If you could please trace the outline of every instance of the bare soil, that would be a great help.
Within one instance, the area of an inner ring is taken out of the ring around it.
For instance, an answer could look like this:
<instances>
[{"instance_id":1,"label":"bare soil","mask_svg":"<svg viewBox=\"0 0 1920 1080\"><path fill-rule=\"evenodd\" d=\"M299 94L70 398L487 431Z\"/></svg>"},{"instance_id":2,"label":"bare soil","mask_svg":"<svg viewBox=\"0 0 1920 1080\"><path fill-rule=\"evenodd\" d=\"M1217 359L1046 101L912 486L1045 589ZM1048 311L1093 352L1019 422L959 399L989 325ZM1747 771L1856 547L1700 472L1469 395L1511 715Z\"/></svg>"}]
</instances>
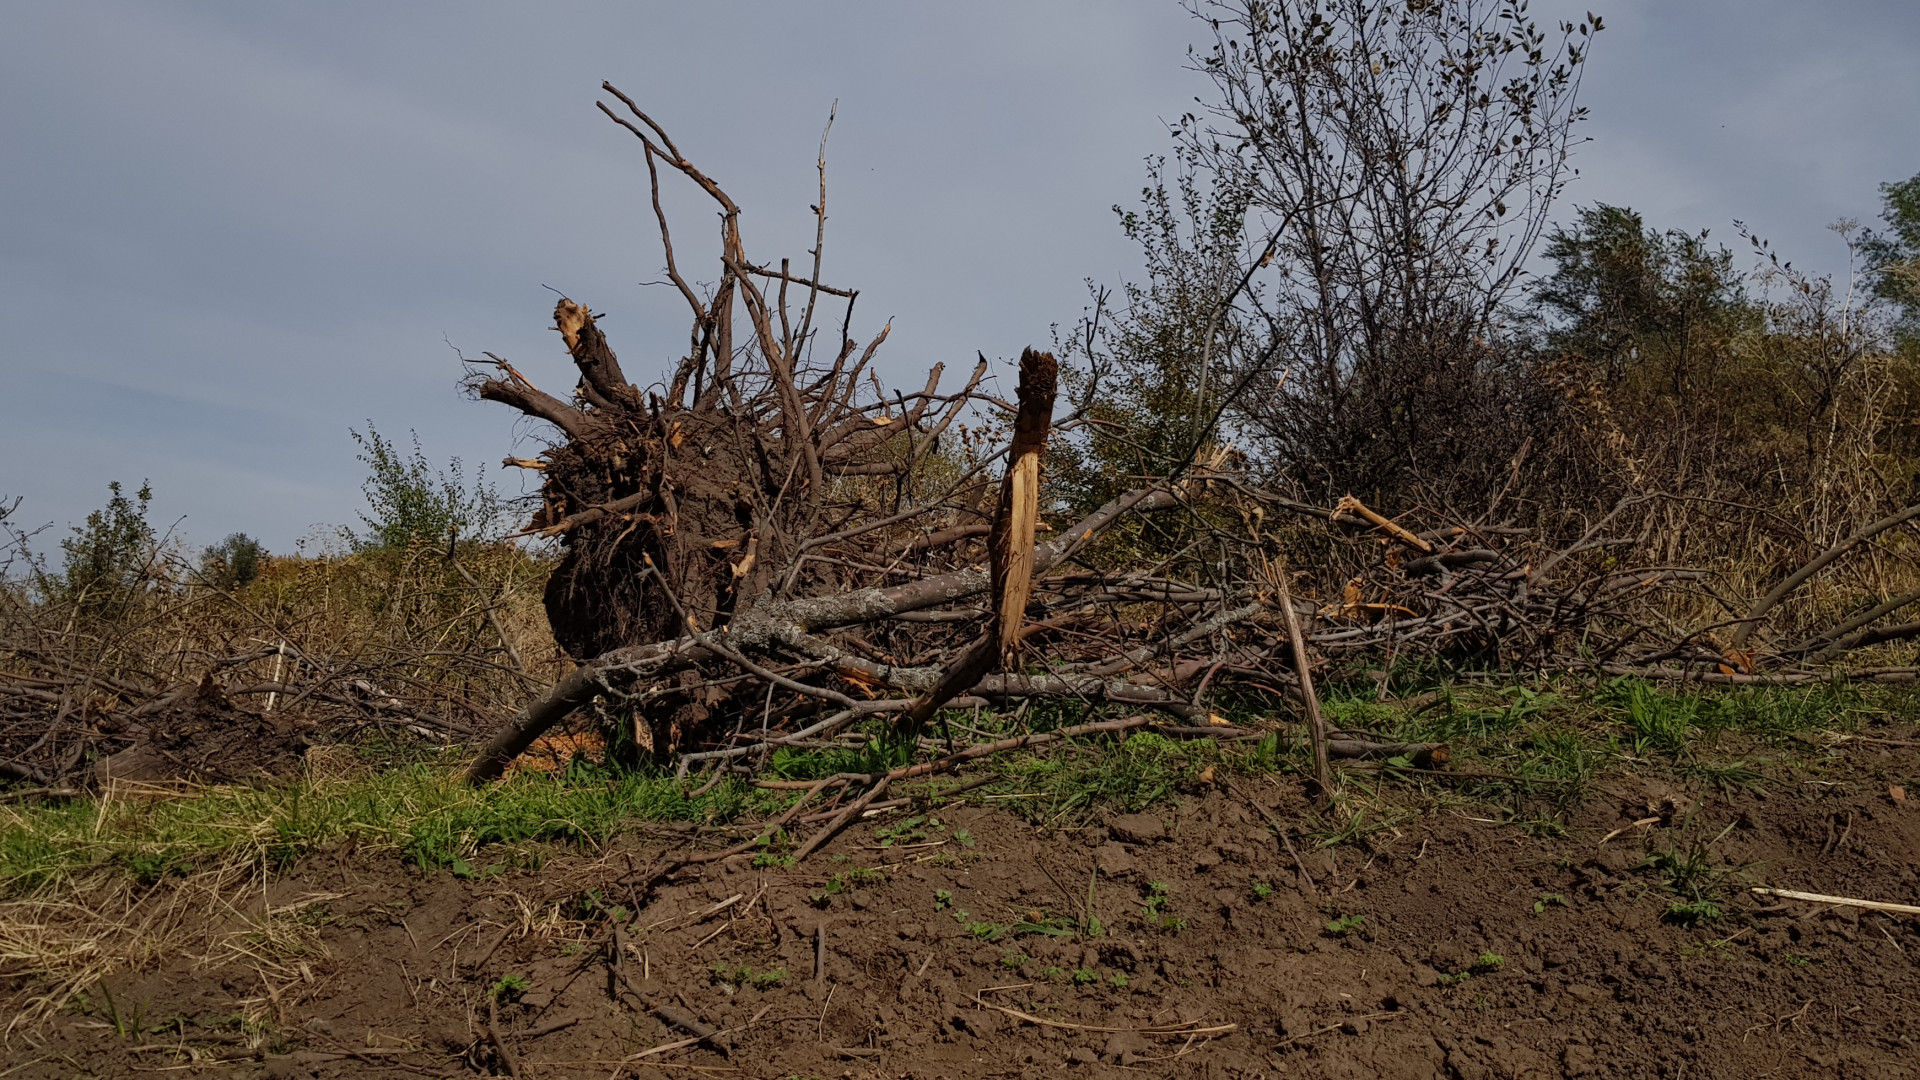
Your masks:
<instances>
[{"instance_id":1,"label":"bare soil","mask_svg":"<svg viewBox=\"0 0 1920 1080\"><path fill-rule=\"evenodd\" d=\"M1251 803L1293 822L1307 807L1292 779L1247 780L1098 828L1042 832L991 802L936 811L939 825L895 814L851 830L798 868L754 868L745 856L662 885L632 917L615 976L608 924L579 905L589 887L609 906L627 900L619 882L674 845L664 836L590 860L560 851L539 868L465 880L343 850L307 861L248 904L304 919L309 944L291 979L243 962L210 969L188 958L110 982L118 1016L138 1009L144 1033L119 1035L100 1002L9 1037L10 1077L174 1075L329 1077L507 1074L509 1067L486 1035L488 990L513 974L497 1025L522 1077L608 1077L629 1056L689 1038L654 1012L661 1007L720 1029L716 1047L697 1042L629 1061L624 1076L877 1077L1860 1077L1920 1077L1920 920L1771 899L1747 892L1752 883L1908 903L1920 902L1920 807L1893 799L1889 787L1920 769L1915 748L1852 745L1826 779L1777 778L1765 791L1713 796L1613 782L1573 813L1568 836L1542 838L1459 811L1440 811L1329 849L1300 849L1312 888ZM1648 857L1696 850L1707 847L1721 916L1689 927L1669 920L1670 891ZM1101 937L993 934L995 928L1084 917L1090 881ZM1226 1034L1172 1035L1103 1030L1227 1026ZM270 1027L249 1037L231 1018L250 1009Z\"/></svg>"},{"instance_id":2,"label":"bare soil","mask_svg":"<svg viewBox=\"0 0 1920 1080\"><path fill-rule=\"evenodd\" d=\"M290 776L299 772L315 722L286 712L274 715L238 708L209 676L145 717L123 720L111 718L101 727L120 748L94 765L93 780L102 784L110 780L136 782L226 782Z\"/></svg>"}]
</instances>

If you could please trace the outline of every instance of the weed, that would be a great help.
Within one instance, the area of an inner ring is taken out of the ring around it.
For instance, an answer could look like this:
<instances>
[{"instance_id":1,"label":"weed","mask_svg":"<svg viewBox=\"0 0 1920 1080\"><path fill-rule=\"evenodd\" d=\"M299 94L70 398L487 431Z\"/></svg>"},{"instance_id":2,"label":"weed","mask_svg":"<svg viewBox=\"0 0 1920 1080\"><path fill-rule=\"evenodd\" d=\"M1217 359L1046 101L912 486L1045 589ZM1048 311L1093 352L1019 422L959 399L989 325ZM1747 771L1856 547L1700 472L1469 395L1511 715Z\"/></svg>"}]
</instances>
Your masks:
<instances>
[{"instance_id":1,"label":"weed","mask_svg":"<svg viewBox=\"0 0 1920 1080\"><path fill-rule=\"evenodd\" d=\"M1030 962L1031 958L1017 952L1007 952L1002 955L999 963L1009 968L1018 969Z\"/></svg>"},{"instance_id":2,"label":"weed","mask_svg":"<svg viewBox=\"0 0 1920 1080\"><path fill-rule=\"evenodd\" d=\"M1259 880L1252 883L1251 891L1255 902L1261 902L1267 900L1274 892L1273 887Z\"/></svg>"},{"instance_id":3,"label":"weed","mask_svg":"<svg viewBox=\"0 0 1920 1080\"><path fill-rule=\"evenodd\" d=\"M1725 878L1734 871L1711 862L1711 849L1735 827L1731 822L1714 839L1703 843L1697 838L1687 839L1683 845L1669 840L1665 850L1648 855L1641 865L1663 877L1663 887L1680 898L1670 905L1666 916L1669 920L1689 925L1704 920L1718 918L1722 912L1713 900L1723 890ZM1680 829L1683 835L1691 831L1692 814Z\"/></svg>"},{"instance_id":4,"label":"weed","mask_svg":"<svg viewBox=\"0 0 1920 1080\"><path fill-rule=\"evenodd\" d=\"M1487 951L1483 951L1476 958L1471 971L1476 974L1490 974L1499 970L1504 966L1505 959L1502 955Z\"/></svg>"},{"instance_id":5,"label":"weed","mask_svg":"<svg viewBox=\"0 0 1920 1080\"><path fill-rule=\"evenodd\" d=\"M1142 909L1143 918L1151 925L1159 929L1174 932L1184 930L1187 925L1185 920L1168 912L1171 901L1170 890L1166 883L1156 881L1149 884L1149 892Z\"/></svg>"},{"instance_id":6,"label":"weed","mask_svg":"<svg viewBox=\"0 0 1920 1080\"><path fill-rule=\"evenodd\" d=\"M782 968L775 968L762 972L756 972L751 966L744 964L729 965L723 962L711 964L710 971L714 981L740 987L748 987L763 991L780 986L789 974Z\"/></svg>"},{"instance_id":7,"label":"weed","mask_svg":"<svg viewBox=\"0 0 1920 1080\"><path fill-rule=\"evenodd\" d=\"M1531 815L1512 819L1510 823L1516 825L1528 836L1537 838L1564 839L1570 834L1563 820L1553 816Z\"/></svg>"},{"instance_id":8,"label":"weed","mask_svg":"<svg viewBox=\"0 0 1920 1080\"><path fill-rule=\"evenodd\" d=\"M1071 975L1072 982L1077 985L1086 985L1097 983L1099 979L1097 972L1089 968L1082 967L1074 970Z\"/></svg>"},{"instance_id":9,"label":"weed","mask_svg":"<svg viewBox=\"0 0 1920 1080\"><path fill-rule=\"evenodd\" d=\"M1781 961L1791 966L1802 967L1811 966L1817 962L1806 956L1789 951L1781 954Z\"/></svg>"},{"instance_id":10,"label":"weed","mask_svg":"<svg viewBox=\"0 0 1920 1080\"><path fill-rule=\"evenodd\" d=\"M1074 936L1080 928L1078 923L1070 917L1055 914L1034 912L1027 918L1015 924L1011 931L1017 935L1037 934L1052 937L1067 938ZM1040 915L1036 920L1032 915Z\"/></svg>"},{"instance_id":11,"label":"weed","mask_svg":"<svg viewBox=\"0 0 1920 1080\"><path fill-rule=\"evenodd\" d=\"M1661 693L1644 681L1623 677L1611 683L1602 696L1620 710L1631 731L1631 745L1636 756L1645 756L1654 751L1677 755L1684 751L1700 720L1702 699L1695 696L1674 696Z\"/></svg>"},{"instance_id":12,"label":"weed","mask_svg":"<svg viewBox=\"0 0 1920 1080\"><path fill-rule=\"evenodd\" d=\"M1762 786L1760 773L1747 767L1745 760L1723 763L1688 762L1680 766L1678 771L1681 776L1715 788L1726 794L1760 790Z\"/></svg>"},{"instance_id":13,"label":"weed","mask_svg":"<svg viewBox=\"0 0 1920 1080\"><path fill-rule=\"evenodd\" d=\"M790 852L793 846L790 838L784 829L775 829L771 834L758 838L757 845L761 850L752 859L751 866L756 869L773 869L788 868L795 864Z\"/></svg>"},{"instance_id":14,"label":"weed","mask_svg":"<svg viewBox=\"0 0 1920 1080\"><path fill-rule=\"evenodd\" d=\"M996 941L1007 934L1012 928L1006 925L985 921L977 922L963 922L962 927L965 931L975 937L988 942Z\"/></svg>"},{"instance_id":15,"label":"weed","mask_svg":"<svg viewBox=\"0 0 1920 1080\"><path fill-rule=\"evenodd\" d=\"M1713 708L1702 715L1709 728L1716 731L1735 731L1775 743L1801 731L1845 729L1852 727L1866 709L1860 688L1842 682L1807 688L1743 688L1715 698Z\"/></svg>"},{"instance_id":16,"label":"weed","mask_svg":"<svg viewBox=\"0 0 1920 1080\"><path fill-rule=\"evenodd\" d=\"M518 974L507 974L496 982L489 990L489 996L496 1001L515 1001L530 988L530 982L526 976Z\"/></svg>"},{"instance_id":17,"label":"weed","mask_svg":"<svg viewBox=\"0 0 1920 1080\"><path fill-rule=\"evenodd\" d=\"M951 890L943 889L937 889L934 894L936 911L947 910L953 906L954 896Z\"/></svg>"},{"instance_id":18,"label":"weed","mask_svg":"<svg viewBox=\"0 0 1920 1080\"><path fill-rule=\"evenodd\" d=\"M888 827L877 828L874 833L880 847L889 847L899 843L915 843L927 841L932 832L940 831L943 827L937 818L915 815Z\"/></svg>"},{"instance_id":19,"label":"weed","mask_svg":"<svg viewBox=\"0 0 1920 1080\"><path fill-rule=\"evenodd\" d=\"M1708 921L1721 918L1722 910L1710 900L1697 899L1692 901L1669 903L1665 917L1667 921L1690 926L1703 921Z\"/></svg>"},{"instance_id":20,"label":"weed","mask_svg":"<svg viewBox=\"0 0 1920 1080\"><path fill-rule=\"evenodd\" d=\"M1515 730L1528 719L1554 706L1559 700L1556 695L1539 693L1529 688L1518 685L1505 687L1498 691L1499 696L1508 699L1503 705L1474 709L1456 709L1430 714L1430 719L1403 727L1404 733L1424 739L1449 741L1496 736Z\"/></svg>"},{"instance_id":21,"label":"weed","mask_svg":"<svg viewBox=\"0 0 1920 1080\"><path fill-rule=\"evenodd\" d=\"M116 1034L123 1038L134 1038L144 1032L144 1015L149 1002L143 1001L138 1003L130 1016L122 1014L108 986L103 982L100 987L105 1003L109 1020Z\"/></svg>"},{"instance_id":22,"label":"weed","mask_svg":"<svg viewBox=\"0 0 1920 1080\"><path fill-rule=\"evenodd\" d=\"M1128 977L1123 973L1116 973L1109 981L1110 985L1117 989L1126 989L1130 986Z\"/></svg>"},{"instance_id":23,"label":"weed","mask_svg":"<svg viewBox=\"0 0 1920 1080\"><path fill-rule=\"evenodd\" d=\"M1065 977L1065 972L1059 966L1049 966L1040 973L1040 979L1048 981L1057 981Z\"/></svg>"},{"instance_id":24,"label":"weed","mask_svg":"<svg viewBox=\"0 0 1920 1080\"><path fill-rule=\"evenodd\" d=\"M1040 798L1016 800L1018 811L1032 820L1058 822L1105 805L1133 813L1171 795L1205 767L1221 759L1219 748L1211 743L1182 744L1152 733L1140 732L1097 755L1085 756L1059 752L1014 759L1004 767L1028 790L1042 794Z\"/></svg>"},{"instance_id":25,"label":"weed","mask_svg":"<svg viewBox=\"0 0 1920 1080\"><path fill-rule=\"evenodd\" d=\"M1532 912L1537 916L1543 914L1548 907L1555 906L1566 907L1568 903L1562 895L1555 893L1543 895L1532 904Z\"/></svg>"},{"instance_id":26,"label":"weed","mask_svg":"<svg viewBox=\"0 0 1920 1080\"><path fill-rule=\"evenodd\" d=\"M975 841L968 830L962 829L956 831L953 835L953 839L965 848L973 848L975 845Z\"/></svg>"},{"instance_id":27,"label":"weed","mask_svg":"<svg viewBox=\"0 0 1920 1080\"><path fill-rule=\"evenodd\" d=\"M574 912L577 917L589 921L596 921L600 919L609 919L615 922L626 922L630 914L624 905L608 904L598 889L588 889L574 901Z\"/></svg>"},{"instance_id":28,"label":"weed","mask_svg":"<svg viewBox=\"0 0 1920 1080\"><path fill-rule=\"evenodd\" d=\"M1522 777L1558 781L1574 785L1584 784L1597 771L1600 759L1577 730L1561 727L1549 727L1530 732L1522 747L1521 759L1513 764L1512 771Z\"/></svg>"},{"instance_id":29,"label":"weed","mask_svg":"<svg viewBox=\"0 0 1920 1080\"><path fill-rule=\"evenodd\" d=\"M852 868L831 876L823 888L809 894L810 901L817 907L824 907L833 896L884 880L884 872L873 868Z\"/></svg>"},{"instance_id":30,"label":"weed","mask_svg":"<svg viewBox=\"0 0 1920 1080\"><path fill-rule=\"evenodd\" d=\"M1358 914L1337 916L1324 926L1327 932L1336 936L1344 936L1363 927L1366 916Z\"/></svg>"}]
</instances>

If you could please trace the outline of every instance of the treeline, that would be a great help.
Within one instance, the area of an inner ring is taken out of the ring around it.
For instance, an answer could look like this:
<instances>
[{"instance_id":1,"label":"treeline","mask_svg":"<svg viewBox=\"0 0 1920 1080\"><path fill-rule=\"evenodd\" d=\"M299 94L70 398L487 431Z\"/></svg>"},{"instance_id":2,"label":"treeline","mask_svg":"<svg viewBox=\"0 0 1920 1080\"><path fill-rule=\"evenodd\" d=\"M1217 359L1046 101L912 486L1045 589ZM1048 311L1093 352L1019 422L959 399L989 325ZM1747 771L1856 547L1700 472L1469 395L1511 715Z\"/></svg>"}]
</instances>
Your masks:
<instances>
[{"instance_id":1,"label":"treeline","mask_svg":"<svg viewBox=\"0 0 1920 1080\"><path fill-rule=\"evenodd\" d=\"M1193 5L1213 45L1196 53L1215 91L1176 125L1172 156L1153 162L1140 205L1115 212L1144 255L1145 276L1114 291L1097 290L1084 318L1058 344L1080 359L1085 435L1053 455L1053 490L1063 508L1090 508L1134 480L1231 462L1257 482L1323 508L1350 494L1391 514L1428 511L1450 519L1575 535L1629 500L1616 545L1619 561L1713 566L1732 595L1749 591L1892 509L1920 501L1920 176L1884 185L1879 227L1835 224L1850 270L1839 276L1809 275L1742 228L1737 252L1708 234L1649 222L1628 207L1570 204L1564 196L1584 110L1575 99L1600 18L1542 31L1508 4L1220 1ZM1916 576L1879 558L1840 574L1841 605Z\"/></svg>"}]
</instances>

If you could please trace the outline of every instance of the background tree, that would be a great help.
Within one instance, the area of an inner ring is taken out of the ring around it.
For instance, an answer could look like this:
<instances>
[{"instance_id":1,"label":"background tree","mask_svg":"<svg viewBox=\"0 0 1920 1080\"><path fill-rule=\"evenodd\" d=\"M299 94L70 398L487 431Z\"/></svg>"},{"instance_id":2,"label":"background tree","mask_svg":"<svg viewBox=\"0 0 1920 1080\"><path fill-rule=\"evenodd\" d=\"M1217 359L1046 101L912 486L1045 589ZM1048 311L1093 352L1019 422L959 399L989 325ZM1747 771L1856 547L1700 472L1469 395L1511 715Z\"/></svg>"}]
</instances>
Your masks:
<instances>
[{"instance_id":1,"label":"background tree","mask_svg":"<svg viewBox=\"0 0 1920 1080\"><path fill-rule=\"evenodd\" d=\"M55 588L61 597L92 615L122 611L150 576L157 548L156 533L146 518L153 493L145 481L132 497L127 497L118 481L109 482L110 498L103 508L90 512L83 526L72 527L73 535L60 541L64 556L63 573Z\"/></svg>"},{"instance_id":2,"label":"background tree","mask_svg":"<svg viewBox=\"0 0 1920 1080\"><path fill-rule=\"evenodd\" d=\"M1911 350L1920 345L1920 173L1903 181L1882 184L1883 207L1882 216L1888 231L1866 233L1859 246L1866 257L1875 293L1879 298L1898 306L1904 316L1900 329L1905 347Z\"/></svg>"},{"instance_id":3,"label":"background tree","mask_svg":"<svg viewBox=\"0 0 1920 1080\"><path fill-rule=\"evenodd\" d=\"M1453 498L1499 475L1553 402L1515 374L1528 362L1503 340L1508 301L1566 177L1571 130L1585 112L1574 103L1596 18L1562 25L1551 42L1519 3L1453 0L1386 5L1364 0L1211 0L1189 8L1214 38L1196 60L1214 92L1175 129L1175 200L1155 178L1143 210L1125 222L1146 253L1148 283L1132 291L1113 331L1115 386L1136 409L1159 416L1153 399L1177 385L1192 388L1191 412L1204 420L1216 416L1273 472L1310 497Z\"/></svg>"},{"instance_id":4,"label":"background tree","mask_svg":"<svg viewBox=\"0 0 1920 1080\"><path fill-rule=\"evenodd\" d=\"M1646 228L1641 215L1630 209L1602 204L1578 210L1574 224L1551 232L1542 253L1554 266L1553 272L1534 283L1531 294L1541 314L1553 323L1545 345L1573 357L1610 392L1620 393L1632 379L1636 392L1687 401L1719 379L1736 335L1753 327L1760 312L1746 298L1742 276L1733 269L1731 251L1708 245L1708 234Z\"/></svg>"},{"instance_id":5,"label":"background tree","mask_svg":"<svg viewBox=\"0 0 1920 1080\"><path fill-rule=\"evenodd\" d=\"M366 531L342 530L351 546L359 550L400 550L415 542L444 543L453 534L464 540L489 542L501 536L505 507L496 490L481 477L468 484L460 458L455 457L445 469L436 469L424 456L417 434L413 434L411 454L379 434L369 420L366 434L350 429L350 435L361 448L357 456L370 470L361 487L369 509L359 514Z\"/></svg>"},{"instance_id":6,"label":"background tree","mask_svg":"<svg viewBox=\"0 0 1920 1080\"><path fill-rule=\"evenodd\" d=\"M243 588L258 578L262 561L267 553L259 541L243 533L237 532L229 535L219 543L203 550L200 564L201 575L210 584L225 591Z\"/></svg>"}]
</instances>

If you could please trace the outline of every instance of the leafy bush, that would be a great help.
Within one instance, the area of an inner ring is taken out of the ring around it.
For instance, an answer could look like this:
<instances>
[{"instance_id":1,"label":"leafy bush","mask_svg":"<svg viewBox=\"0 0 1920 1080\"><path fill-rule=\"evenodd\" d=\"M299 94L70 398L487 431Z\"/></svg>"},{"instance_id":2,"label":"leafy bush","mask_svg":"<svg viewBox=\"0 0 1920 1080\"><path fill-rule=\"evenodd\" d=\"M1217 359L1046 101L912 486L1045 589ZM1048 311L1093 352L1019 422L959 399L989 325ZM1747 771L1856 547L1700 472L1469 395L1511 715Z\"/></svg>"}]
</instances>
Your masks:
<instances>
[{"instance_id":1,"label":"leafy bush","mask_svg":"<svg viewBox=\"0 0 1920 1080\"><path fill-rule=\"evenodd\" d=\"M236 532L203 551L200 564L201 577L209 584L224 591L231 591L243 588L258 578L262 559L268 553L262 544L244 533Z\"/></svg>"},{"instance_id":2,"label":"leafy bush","mask_svg":"<svg viewBox=\"0 0 1920 1080\"><path fill-rule=\"evenodd\" d=\"M156 535L147 518L152 492L146 481L130 499L117 480L109 484L111 495L106 506L89 514L84 525L71 529L74 535L61 541L64 557L63 577L48 590L92 613L102 613L122 608L149 575L156 551Z\"/></svg>"},{"instance_id":3,"label":"leafy bush","mask_svg":"<svg viewBox=\"0 0 1920 1080\"><path fill-rule=\"evenodd\" d=\"M359 515L366 528L364 532L344 528L343 534L355 550L402 550L416 542L438 543L456 535L461 539L486 542L498 539L506 507L496 490L483 479L475 478L469 487L460 458L452 458L446 469L435 469L426 458L415 432L411 454L379 434L369 421L366 434L350 429L350 435L361 448L358 459L367 465L370 474L361 484L369 509Z\"/></svg>"}]
</instances>

